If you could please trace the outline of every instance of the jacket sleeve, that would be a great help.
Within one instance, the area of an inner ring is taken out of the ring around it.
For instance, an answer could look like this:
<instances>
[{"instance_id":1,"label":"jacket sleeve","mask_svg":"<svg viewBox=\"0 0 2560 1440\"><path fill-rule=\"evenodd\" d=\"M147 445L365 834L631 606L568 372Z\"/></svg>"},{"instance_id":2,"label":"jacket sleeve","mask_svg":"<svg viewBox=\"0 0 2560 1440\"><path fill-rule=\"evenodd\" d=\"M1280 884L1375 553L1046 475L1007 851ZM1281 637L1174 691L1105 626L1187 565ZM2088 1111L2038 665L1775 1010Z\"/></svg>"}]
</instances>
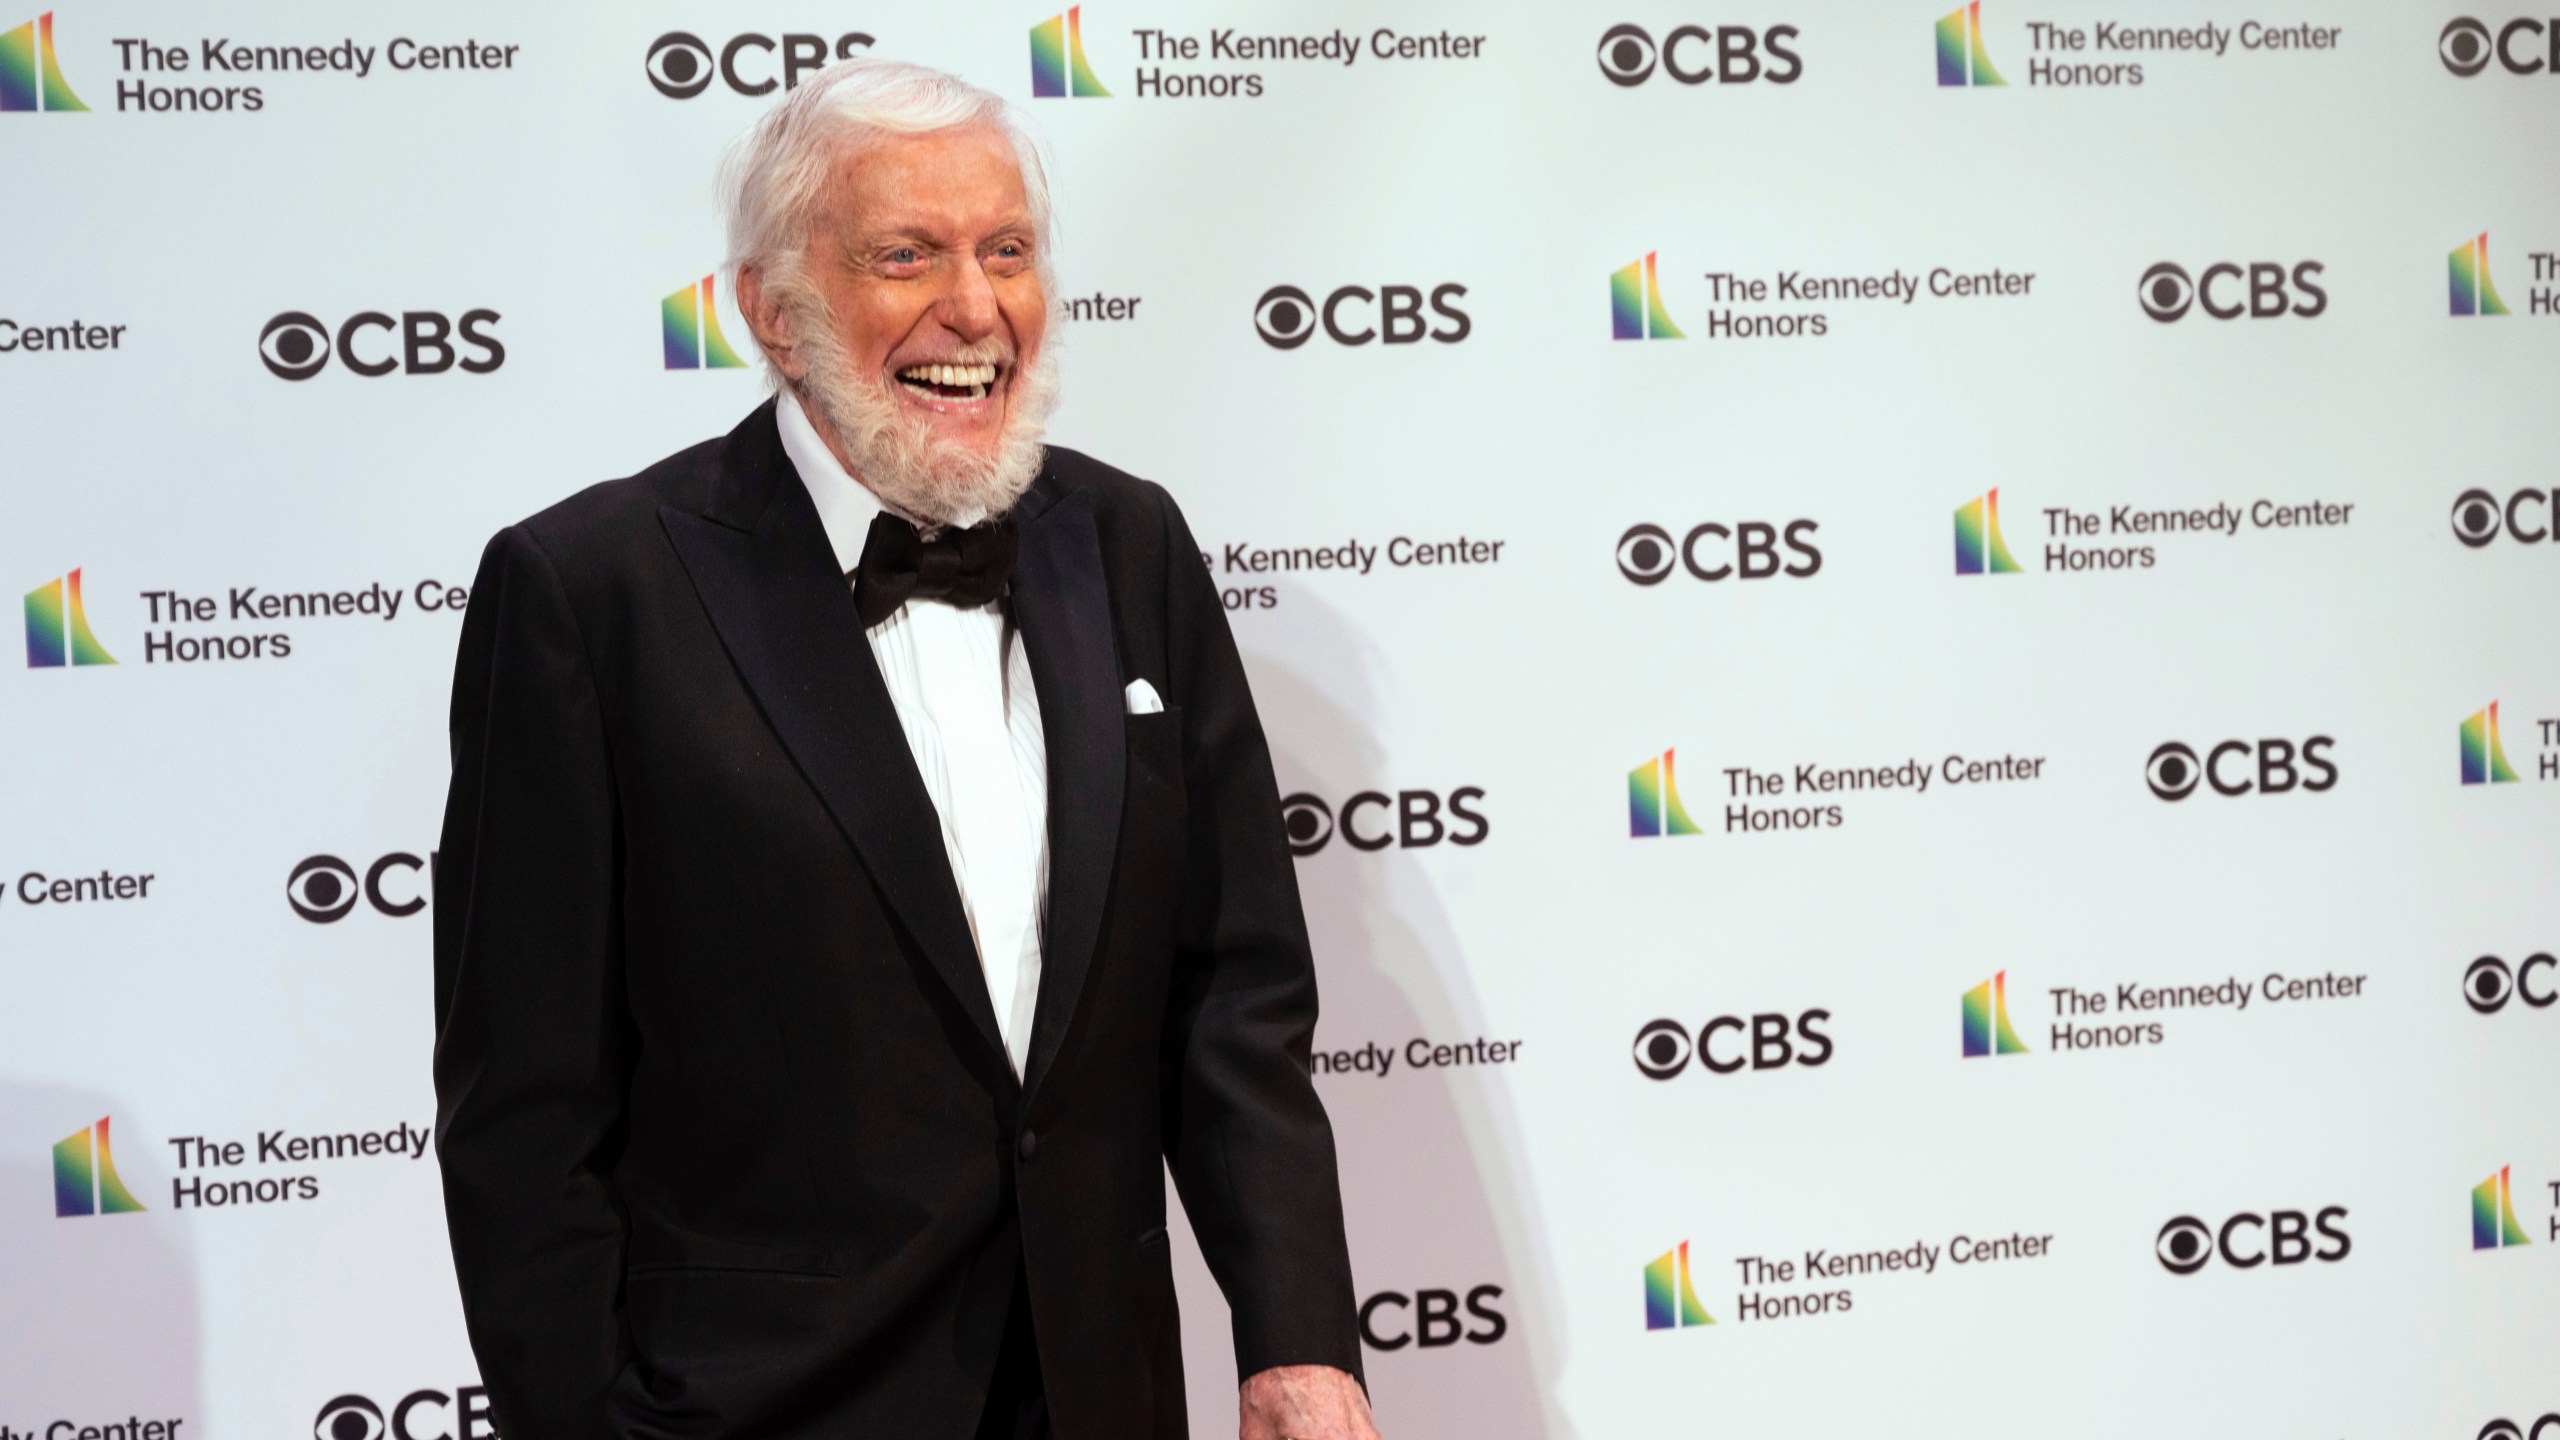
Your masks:
<instances>
[{"instance_id":1,"label":"jacket sleeve","mask_svg":"<svg viewBox=\"0 0 2560 1440\"><path fill-rule=\"evenodd\" d=\"M436 1131L452 1248L467 1327L498 1426L509 1440L589 1440L606 1435L606 1397L626 1353L619 1308L625 1225L607 1176L620 1142L631 1044L622 996L615 805L594 674L562 581L534 537L519 526L500 533L486 549L465 617L452 699L453 768L437 868L435 925Z\"/></svg>"},{"instance_id":2,"label":"jacket sleeve","mask_svg":"<svg viewBox=\"0 0 2560 1440\"><path fill-rule=\"evenodd\" d=\"M1333 1136L1308 1070L1318 1003L1313 963L1268 749L1220 597L1178 509L1165 497L1167 700L1182 707L1188 843L1164 1063L1166 1156L1201 1248L1230 1305L1239 1378L1282 1364L1323 1364L1362 1374Z\"/></svg>"}]
</instances>

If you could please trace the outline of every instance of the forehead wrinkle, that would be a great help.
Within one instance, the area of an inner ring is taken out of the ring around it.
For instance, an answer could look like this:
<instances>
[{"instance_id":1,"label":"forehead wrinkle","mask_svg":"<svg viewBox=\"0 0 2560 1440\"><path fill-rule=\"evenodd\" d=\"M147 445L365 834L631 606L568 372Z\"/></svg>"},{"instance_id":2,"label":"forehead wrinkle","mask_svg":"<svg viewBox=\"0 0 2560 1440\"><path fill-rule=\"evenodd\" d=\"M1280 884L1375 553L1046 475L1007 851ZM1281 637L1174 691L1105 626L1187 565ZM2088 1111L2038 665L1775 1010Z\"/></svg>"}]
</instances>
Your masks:
<instances>
[{"instance_id":1,"label":"forehead wrinkle","mask_svg":"<svg viewBox=\"0 0 2560 1440\"><path fill-rule=\"evenodd\" d=\"M830 160L821 200L812 210L812 224L842 234L892 233L903 227L939 225L954 235L974 228L959 207L966 202L950 193L948 163L927 163L907 141L935 138L947 131L925 136L877 135L843 140ZM1027 234L1038 234L1028 192L1009 141L997 130L973 127L994 145L985 158L1002 162L997 168L1004 181L992 204L1002 214L980 218L987 236L1017 226ZM875 222L874 213L883 209L906 212ZM944 236L926 232L926 238L944 240Z\"/></svg>"}]
</instances>

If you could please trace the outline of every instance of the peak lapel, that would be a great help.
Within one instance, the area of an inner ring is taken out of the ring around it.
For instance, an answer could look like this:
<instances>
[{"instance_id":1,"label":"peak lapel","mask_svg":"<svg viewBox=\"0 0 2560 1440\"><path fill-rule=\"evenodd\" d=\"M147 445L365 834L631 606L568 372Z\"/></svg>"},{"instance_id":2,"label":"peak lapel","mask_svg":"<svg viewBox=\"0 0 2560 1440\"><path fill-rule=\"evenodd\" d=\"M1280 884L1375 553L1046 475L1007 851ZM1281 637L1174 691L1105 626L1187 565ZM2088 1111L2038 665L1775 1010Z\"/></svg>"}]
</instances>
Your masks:
<instances>
[{"instance_id":1,"label":"peak lapel","mask_svg":"<svg viewBox=\"0 0 2560 1440\"><path fill-rule=\"evenodd\" d=\"M1041 706L1049 778L1050 879L1038 999L1025 1073L1026 1090L1036 1090L1073 1019L1095 948L1116 857L1126 759L1122 690L1102 554L1089 496L1071 491L1022 520L1021 550L1011 594Z\"/></svg>"},{"instance_id":2,"label":"peak lapel","mask_svg":"<svg viewBox=\"0 0 2560 1440\"><path fill-rule=\"evenodd\" d=\"M857 852L900 921L915 938L991 1051L1001 1057L1002 1045L974 944L940 838L940 821L914 763L891 699L869 649L849 585L838 571L816 510L782 448L768 406L733 435L707 516L661 506L660 518L734 664L782 743Z\"/></svg>"}]
</instances>

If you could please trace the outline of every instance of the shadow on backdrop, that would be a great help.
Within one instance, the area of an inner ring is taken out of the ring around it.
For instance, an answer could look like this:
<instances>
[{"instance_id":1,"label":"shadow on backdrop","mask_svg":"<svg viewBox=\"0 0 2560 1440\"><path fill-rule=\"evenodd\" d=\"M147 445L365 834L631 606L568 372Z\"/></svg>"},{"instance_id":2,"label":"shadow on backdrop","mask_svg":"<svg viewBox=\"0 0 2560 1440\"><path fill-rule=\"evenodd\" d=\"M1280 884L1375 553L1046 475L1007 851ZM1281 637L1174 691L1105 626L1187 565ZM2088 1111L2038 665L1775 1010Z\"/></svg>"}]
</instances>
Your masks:
<instances>
[{"instance_id":1,"label":"shadow on backdrop","mask_svg":"<svg viewBox=\"0 0 2560 1440\"><path fill-rule=\"evenodd\" d=\"M1358 1297L1364 1302L1391 1290L1408 1299L1372 1310L1373 1339L1402 1345L1364 1348L1370 1391L1382 1434L1393 1440L1426 1435L1572 1435L1552 1395L1565 1358L1556 1336L1539 1332L1532 1317L1561 1313L1553 1277L1534 1237L1543 1232L1516 1161L1521 1137L1506 1088L1523 1066L1412 1071L1401 1058L1407 1040L1519 1039L1515 1016L1488 1021L1470 984L1467 960L1420 854L1458 861L1466 851L1352 848L1339 836L1296 863L1321 989L1318 1050L1357 1050L1369 1041L1399 1052L1386 1077L1359 1073L1317 1076L1336 1137ZM1376 692L1374 656L1364 632L1299 588L1289 593L1291 649L1256 646L1250 623L1237 627L1282 794L1311 791L1337 809L1354 792L1448 783L1449 776L1391 774L1375 730L1385 710ZM1236 1432L1235 1378L1227 1310L1185 1223L1173 1223L1193 1433L1206 1437ZM1467 1340L1495 1328L1460 1306L1457 1335L1436 1324L1423 1344L1416 1297L1426 1288L1464 1296L1484 1284L1502 1287L1486 1304L1505 1318L1498 1340ZM1308 674L1312 657L1323 657L1323 674ZM1499 814L1487 840L1501 843Z\"/></svg>"}]
</instances>

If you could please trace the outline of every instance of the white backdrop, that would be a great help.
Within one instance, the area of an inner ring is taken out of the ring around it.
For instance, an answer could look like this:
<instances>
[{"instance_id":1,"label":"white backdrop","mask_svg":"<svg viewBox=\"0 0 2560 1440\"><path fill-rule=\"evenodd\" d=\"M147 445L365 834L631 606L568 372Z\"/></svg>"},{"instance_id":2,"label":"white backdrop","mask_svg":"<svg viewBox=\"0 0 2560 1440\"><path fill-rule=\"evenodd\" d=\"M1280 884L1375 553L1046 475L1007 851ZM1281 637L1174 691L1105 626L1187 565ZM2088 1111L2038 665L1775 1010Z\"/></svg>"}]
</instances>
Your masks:
<instances>
[{"instance_id":1,"label":"white backdrop","mask_svg":"<svg viewBox=\"0 0 2560 1440\"><path fill-rule=\"evenodd\" d=\"M484 1437L430 1157L428 891L459 588L494 528L733 424L763 393L723 275L714 308L745 368L667 369L661 303L717 265L712 166L794 63L867 52L947 66L1021 101L1053 146L1070 325L1060 439L1172 487L1211 553L1297 815L1373 1394L1387 1435L2527 1435L2559 1432L2560 1166L2554 874L2560 699L2546 629L2560 580L2554 509L2556 23L2528 10L2332 0L2289 11L1986 0L1975 23L2000 86L1939 84L1937 6L1792 0L1743 14L1502 4L1090 4L1075 17L1092 94L1033 97L1037 9L65 3L1 39L0 583L33 594L29 657L0 686L0 1432L102 1440ZM1188 1250L1182 1282L1197 1429L1235 1424L1223 1308ZM1692 835L1631 836L1628 773L1669 750ZM1610 276L1651 256L1668 337L1615 341ZM1995 487L2010 573L1956 574L1955 513ZM1647 1327L1646 1266L1685 1245L1699 1324ZM2019 1052L1964 1057L1963 997L1999 975ZM2461 724L2496 701L2512 783L2461 784ZM2482 236L2503 315L2455 316L2453 251ZM54 1149L105 1118L129 1209ZM2487 1238L2474 1249L2472 1189L2504 1173ZM1926 789L1818 787L1908 765ZM77 569L87 640L45 595ZM1995 278L1984 295L1932 294L1938 272ZM1253 39L1342 36L1310 59Z\"/></svg>"}]
</instances>

